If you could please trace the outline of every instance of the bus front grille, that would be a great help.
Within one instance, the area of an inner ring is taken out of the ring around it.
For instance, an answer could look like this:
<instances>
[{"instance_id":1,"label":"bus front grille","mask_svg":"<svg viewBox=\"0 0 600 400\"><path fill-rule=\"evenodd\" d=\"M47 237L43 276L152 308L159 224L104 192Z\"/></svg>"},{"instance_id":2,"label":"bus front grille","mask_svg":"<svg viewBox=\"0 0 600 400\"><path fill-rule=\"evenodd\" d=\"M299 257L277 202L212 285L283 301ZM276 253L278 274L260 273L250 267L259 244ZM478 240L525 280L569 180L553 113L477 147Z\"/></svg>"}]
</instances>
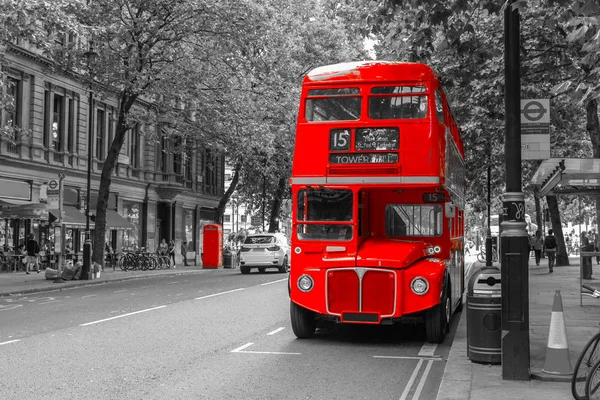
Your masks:
<instances>
[{"instance_id":1,"label":"bus front grille","mask_svg":"<svg viewBox=\"0 0 600 400\"><path fill-rule=\"evenodd\" d=\"M343 268L341 269L332 269L327 272L326 287L327 310L329 314L338 315L345 313L374 313L379 314L380 318L390 317L394 315L396 308L396 299L397 275L395 271L391 270L363 268Z\"/></svg>"}]
</instances>

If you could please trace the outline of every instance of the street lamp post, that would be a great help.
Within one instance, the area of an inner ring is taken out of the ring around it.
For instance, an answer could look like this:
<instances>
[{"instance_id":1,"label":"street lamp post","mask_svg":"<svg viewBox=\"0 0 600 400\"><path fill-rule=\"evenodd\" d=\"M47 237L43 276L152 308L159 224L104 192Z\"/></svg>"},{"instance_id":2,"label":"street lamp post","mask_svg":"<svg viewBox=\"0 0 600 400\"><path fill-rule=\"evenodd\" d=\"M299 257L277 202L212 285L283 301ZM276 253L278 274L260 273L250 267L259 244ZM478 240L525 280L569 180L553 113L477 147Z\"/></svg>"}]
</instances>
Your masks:
<instances>
[{"instance_id":1,"label":"street lamp post","mask_svg":"<svg viewBox=\"0 0 600 400\"><path fill-rule=\"evenodd\" d=\"M90 227L90 213L91 191L91 178L93 155L93 99L93 90L90 80L90 88L88 104L89 121L88 132L88 154L86 196L86 221L85 240L83 248L83 265L80 277L80 279L85 280L90 279L90 274L92 250ZM91 64L98 54L94 51L92 42L90 42L90 48L84 55L86 56L88 64L88 69L90 73L90 79L92 79L91 72Z\"/></svg>"},{"instance_id":2,"label":"street lamp post","mask_svg":"<svg viewBox=\"0 0 600 400\"><path fill-rule=\"evenodd\" d=\"M505 10L504 17L505 59L505 113L506 135L505 145L506 165L506 191L503 198L503 220L501 226L501 296L502 300L501 315L502 379L507 380L530 380L529 299L528 242L525 218L525 199L521 187L520 66L520 19L518 6L514 0L510 0Z\"/></svg>"}]
</instances>

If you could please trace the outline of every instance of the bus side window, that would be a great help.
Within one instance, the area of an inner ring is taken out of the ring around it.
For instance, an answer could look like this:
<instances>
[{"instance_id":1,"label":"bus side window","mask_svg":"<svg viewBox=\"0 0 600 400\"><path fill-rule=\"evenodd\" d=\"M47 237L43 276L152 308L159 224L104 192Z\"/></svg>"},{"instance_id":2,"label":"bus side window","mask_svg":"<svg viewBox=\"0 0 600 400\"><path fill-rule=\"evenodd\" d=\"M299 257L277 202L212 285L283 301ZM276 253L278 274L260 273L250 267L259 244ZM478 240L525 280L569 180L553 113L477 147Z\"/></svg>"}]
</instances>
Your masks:
<instances>
[{"instance_id":1,"label":"bus side window","mask_svg":"<svg viewBox=\"0 0 600 400\"><path fill-rule=\"evenodd\" d=\"M436 114L437 118L440 123L445 124L444 118L443 103L442 97L440 93L436 89L435 98L435 104Z\"/></svg>"}]
</instances>

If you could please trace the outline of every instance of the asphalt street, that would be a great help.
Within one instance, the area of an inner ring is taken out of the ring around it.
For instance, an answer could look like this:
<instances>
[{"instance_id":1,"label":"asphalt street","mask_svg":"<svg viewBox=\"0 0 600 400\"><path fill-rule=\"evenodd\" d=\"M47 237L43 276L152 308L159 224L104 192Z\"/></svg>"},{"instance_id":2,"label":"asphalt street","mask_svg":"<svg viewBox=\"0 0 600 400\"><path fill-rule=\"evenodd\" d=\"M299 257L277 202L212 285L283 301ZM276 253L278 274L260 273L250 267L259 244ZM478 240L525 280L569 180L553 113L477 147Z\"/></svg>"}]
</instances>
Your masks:
<instances>
[{"instance_id":1,"label":"asphalt street","mask_svg":"<svg viewBox=\"0 0 600 400\"><path fill-rule=\"evenodd\" d=\"M0 398L5 399L293 399L434 399L443 373L458 318L454 318L450 337L442 345L434 346L424 343L421 330L409 326L391 327L324 327L310 340L296 340L290 326L286 275L273 273L242 275L235 271L219 270L208 273L157 277L0 298L0 352L3 362L0 366Z\"/></svg>"}]
</instances>

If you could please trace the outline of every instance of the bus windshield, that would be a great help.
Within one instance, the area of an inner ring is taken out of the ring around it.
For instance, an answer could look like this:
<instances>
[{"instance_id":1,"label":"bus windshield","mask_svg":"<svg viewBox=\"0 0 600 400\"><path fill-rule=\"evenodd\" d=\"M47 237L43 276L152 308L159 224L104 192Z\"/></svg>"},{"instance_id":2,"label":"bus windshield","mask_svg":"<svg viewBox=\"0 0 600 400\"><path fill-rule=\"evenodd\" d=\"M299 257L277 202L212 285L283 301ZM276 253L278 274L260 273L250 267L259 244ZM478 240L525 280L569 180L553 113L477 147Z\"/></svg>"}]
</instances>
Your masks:
<instances>
[{"instance_id":1,"label":"bus windshield","mask_svg":"<svg viewBox=\"0 0 600 400\"><path fill-rule=\"evenodd\" d=\"M303 189L298 192L297 211L297 221L311 222L315 221L324 223L298 224L297 229L297 237L302 240L348 240L352 238L353 229L351 224L340 224L340 222L351 222L353 213L353 194L351 190L343 189L317 189L312 187L309 189Z\"/></svg>"},{"instance_id":2,"label":"bus windshield","mask_svg":"<svg viewBox=\"0 0 600 400\"><path fill-rule=\"evenodd\" d=\"M375 87L371 89L371 95L369 98L369 117L372 119L418 119L425 118L427 114L427 96L425 95L426 89L424 86L387 86L383 87Z\"/></svg>"},{"instance_id":3,"label":"bus windshield","mask_svg":"<svg viewBox=\"0 0 600 400\"><path fill-rule=\"evenodd\" d=\"M390 204L386 206L386 234L389 236L440 236L442 233L442 207L439 205L426 205L394 204Z\"/></svg>"},{"instance_id":4,"label":"bus windshield","mask_svg":"<svg viewBox=\"0 0 600 400\"><path fill-rule=\"evenodd\" d=\"M360 119L361 113L361 103L360 90L357 88L336 88L334 89L317 89L309 90L305 108L305 117L307 121L332 121L355 120Z\"/></svg>"}]
</instances>

